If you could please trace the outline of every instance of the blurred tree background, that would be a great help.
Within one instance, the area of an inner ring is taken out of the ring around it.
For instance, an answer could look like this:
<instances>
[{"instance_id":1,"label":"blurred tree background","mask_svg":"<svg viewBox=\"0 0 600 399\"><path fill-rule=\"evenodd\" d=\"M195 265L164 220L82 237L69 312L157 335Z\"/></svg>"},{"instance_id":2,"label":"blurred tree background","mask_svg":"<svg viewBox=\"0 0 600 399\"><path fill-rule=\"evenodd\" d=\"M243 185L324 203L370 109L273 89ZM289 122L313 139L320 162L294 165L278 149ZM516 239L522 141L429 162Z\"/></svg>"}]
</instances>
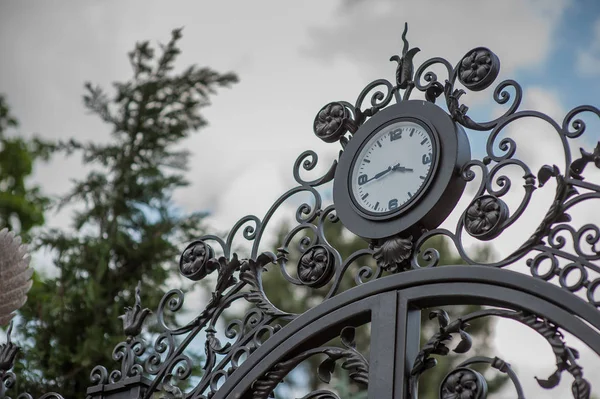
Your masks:
<instances>
[{"instance_id":1,"label":"blurred tree background","mask_svg":"<svg viewBox=\"0 0 600 399\"><path fill-rule=\"evenodd\" d=\"M124 338L120 318L124 308L132 304L135 285L141 280L145 307L155 309L163 294L166 280L177 272L176 262L183 243L198 235L201 228L202 214L180 215L171 200L173 192L187 184L184 174L188 166L189 151L179 149L184 139L207 123L200 112L218 88L228 87L237 81L236 75L193 65L180 72L175 71L175 61L180 53L178 42L182 34L180 29L173 31L171 40L157 51L147 42L138 43L128 55L134 75L129 81L113 83L115 93L111 95L87 82L83 100L86 109L101 119L111 133L109 143L80 142L76 138L57 145L56 149L67 154L80 154L88 175L73 184L73 188L56 203L56 210L73 207L71 230L48 230L38 238L38 247L52 251L58 276L44 279L36 276L26 304L20 312L22 322L17 329L23 350L14 371L20 376L15 392L27 391L36 398L48 391L57 390L66 398L82 397L89 383L89 373L96 364L113 365L112 348ZM20 167L11 169L12 163L2 163L2 175L13 174L9 201L3 196L1 200L14 206L0 208L2 223L11 224L11 215L17 212L24 228L43 222L41 208L46 202L34 187L25 193L21 179L31 173L30 163L39 154L23 143L3 141L4 149L10 144L21 152L10 149L10 157L18 157ZM2 107L3 125L15 125Z\"/></svg>"},{"instance_id":2,"label":"blurred tree background","mask_svg":"<svg viewBox=\"0 0 600 399\"><path fill-rule=\"evenodd\" d=\"M48 160L55 147L49 142L36 137L29 139L17 134L18 121L11 113L8 101L0 94L0 229L7 228L21 235L24 242L28 242L31 229L44 224L44 213L49 203L49 199L42 194L39 186L33 185L28 182L34 170L35 163L41 160ZM11 130L15 130L15 134L11 134Z\"/></svg>"}]
</instances>

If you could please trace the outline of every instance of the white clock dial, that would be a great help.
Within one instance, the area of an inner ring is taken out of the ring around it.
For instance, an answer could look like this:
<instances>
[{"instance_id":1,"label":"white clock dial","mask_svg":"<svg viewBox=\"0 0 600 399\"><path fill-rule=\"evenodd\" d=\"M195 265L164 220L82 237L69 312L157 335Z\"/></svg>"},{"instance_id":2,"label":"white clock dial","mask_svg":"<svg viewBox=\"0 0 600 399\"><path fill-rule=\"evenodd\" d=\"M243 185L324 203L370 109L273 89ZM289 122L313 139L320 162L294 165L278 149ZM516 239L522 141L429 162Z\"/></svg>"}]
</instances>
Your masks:
<instances>
[{"instance_id":1,"label":"white clock dial","mask_svg":"<svg viewBox=\"0 0 600 399\"><path fill-rule=\"evenodd\" d=\"M433 169L434 155L435 150L431 133L418 123L408 120L403 120L388 125L376 132L361 149L355 161L351 176L351 189L355 202L368 213L379 214L393 213L408 205L411 201L425 186Z\"/></svg>"}]
</instances>

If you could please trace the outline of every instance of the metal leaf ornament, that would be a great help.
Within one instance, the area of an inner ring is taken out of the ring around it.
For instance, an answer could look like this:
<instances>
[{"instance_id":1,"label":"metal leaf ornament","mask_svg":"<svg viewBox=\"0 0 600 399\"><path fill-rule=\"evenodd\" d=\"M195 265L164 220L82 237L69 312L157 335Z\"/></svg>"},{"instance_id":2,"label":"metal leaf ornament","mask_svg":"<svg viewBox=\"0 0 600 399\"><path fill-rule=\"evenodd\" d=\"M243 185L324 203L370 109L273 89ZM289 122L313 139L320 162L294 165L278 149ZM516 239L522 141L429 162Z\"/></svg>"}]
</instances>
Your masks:
<instances>
[{"instance_id":1,"label":"metal leaf ornament","mask_svg":"<svg viewBox=\"0 0 600 399\"><path fill-rule=\"evenodd\" d=\"M398 65L396 72L396 82L399 89L406 89L413 78L413 56L421 50L418 48L409 49L409 44L406 38L406 36L408 29L408 24L405 22L405 27L402 35L403 45L402 57L395 55L390 58L390 61L396 61Z\"/></svg>"},{"instance_id":2,"label":"metal leaf ornament","mask_svg":"<svg viewBox=\"0 0 600 399\"><path fill-rule=\"evenodd\" d=\"M6 326L14 316L16 311L25 304L27 297L27 293L30 289L32 285L32 279L33 269L29 268L29 264L30 258L25 245L22 245L21 238L5 228L0 231L0 326Z\"/></svg>"}]
</instances>

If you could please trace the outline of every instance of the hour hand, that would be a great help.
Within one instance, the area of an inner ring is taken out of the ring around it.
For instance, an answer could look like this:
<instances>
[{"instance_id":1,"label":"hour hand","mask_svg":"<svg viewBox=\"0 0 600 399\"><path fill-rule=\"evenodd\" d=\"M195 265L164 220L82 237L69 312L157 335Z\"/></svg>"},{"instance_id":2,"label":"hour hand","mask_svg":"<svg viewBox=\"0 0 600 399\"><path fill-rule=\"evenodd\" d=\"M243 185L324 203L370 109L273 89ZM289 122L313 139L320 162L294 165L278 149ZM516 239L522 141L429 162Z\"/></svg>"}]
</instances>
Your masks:
<instances>
[{"instance_id":1,"label":"hour hand","mask_svg":"<svg viewBox=\"0 0 600 399\"><path fill-rule=\"evenodd\" d=\"M401 166L398 162L392 169L393 171L408 172L413 172L413 169Z\"/></svg>"},{"instance_id":2,"label":"hour hand","mask_svg":"<svg viewBox=\"0 0 600 399\"><path fill-rule=\"evenodd\" d=\"M380 178L386 174L393 170L393 169L391 166L381 172L378 173L371 178L365 181L365 183L371 181L371 180L375 180Z\"/></svg>"}]
</instances>

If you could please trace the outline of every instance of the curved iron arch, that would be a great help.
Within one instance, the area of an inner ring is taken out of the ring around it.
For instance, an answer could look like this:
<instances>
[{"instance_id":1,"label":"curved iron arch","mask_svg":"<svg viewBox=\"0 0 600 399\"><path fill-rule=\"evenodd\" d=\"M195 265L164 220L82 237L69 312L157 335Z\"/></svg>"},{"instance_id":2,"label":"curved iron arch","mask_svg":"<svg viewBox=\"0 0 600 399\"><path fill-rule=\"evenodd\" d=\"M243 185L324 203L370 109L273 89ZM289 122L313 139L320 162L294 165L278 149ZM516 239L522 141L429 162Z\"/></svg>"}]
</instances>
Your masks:
<instances>
[{"instance_id":1,"label":"curved iron arch","mask_svg":"<svg viewBox=\"0 0 600 399\"><path fill-rule=\"evenodd\" d=\"M394 307L402 320L398 320L399 325L382 319L383 326L372 326L372 330L389 328L395 324L400 327L410 322L408 314L412 309L458 304L473 304L499 306L508 309L525 311L534 314L560 326L578 338L600 356L600 313L592 306L555 286L523 274L504 269L496 269L485 266L458 265L410 271L391 276L354 288L326 301L295 319L250 356L227 380L212 399L247 398L254 382L283 360L311 347L318 347L339 334L344 326L352 325L358 326L371 320L371 312L381 310L381 306ZM380 364L384 370L403 370L406 376L395 374L387 383L368 386L373 397L403 397L394 395L393 387L407 380L410 371L400 364L394 366L392 362L404 362L405 353L397 353L394 358ZM372 355L377 357L389 355L391 342L387 342L383 352ZM380 375L381 369L371 370L372 375ZM396 389L395 395L400 395L401 390Z\"/></svg>"}]
</instances>

